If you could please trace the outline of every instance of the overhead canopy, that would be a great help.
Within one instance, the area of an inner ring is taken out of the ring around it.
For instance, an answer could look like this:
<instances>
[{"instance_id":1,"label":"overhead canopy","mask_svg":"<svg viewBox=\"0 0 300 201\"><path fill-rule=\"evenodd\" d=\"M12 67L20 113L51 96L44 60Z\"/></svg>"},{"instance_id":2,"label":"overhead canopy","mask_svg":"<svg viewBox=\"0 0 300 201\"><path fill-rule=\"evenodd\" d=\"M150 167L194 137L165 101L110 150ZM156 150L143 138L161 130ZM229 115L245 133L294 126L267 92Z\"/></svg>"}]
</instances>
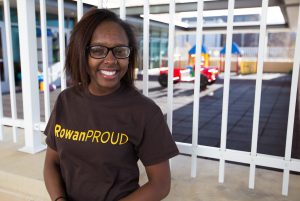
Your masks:
<instances>
[{"instance_id":1,"label":"overhead canopy","mask_svg":"<svg viewBox=\"0 0 300 201\"><path fill-rule=\"evenodd\" d=\"M195 45L189 50L189 54L195 54L196 52L196 45ZM207 54L207 50L206 46L202 44L201 53Z\"/></svg>"},{"instance_id":2,"label":"overhead canopy","mask_svg":"<svg viewBox=\"0 0 300 201\"><path fill-rule=\"evenodd\" d=\"M241 51L238 45L234 42L232 44L232 48L231 53L233 54L237 54L241 55ZM220 54L223 54L223 56L226 52L226 46L225 46L220 50Z\"/></svg>"}]
</instances>

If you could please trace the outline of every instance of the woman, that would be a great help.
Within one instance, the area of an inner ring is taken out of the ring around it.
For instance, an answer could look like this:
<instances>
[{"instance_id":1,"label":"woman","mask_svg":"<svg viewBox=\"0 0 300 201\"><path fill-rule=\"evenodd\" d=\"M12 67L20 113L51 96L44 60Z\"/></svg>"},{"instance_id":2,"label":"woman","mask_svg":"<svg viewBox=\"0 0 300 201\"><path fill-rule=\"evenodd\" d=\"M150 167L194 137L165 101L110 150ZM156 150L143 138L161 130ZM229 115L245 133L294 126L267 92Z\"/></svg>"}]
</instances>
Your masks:
<instances>
[{"instance_id":1,"label":"woman","mask_svg":"<svg viewBox=\"0 0 300 201\"><path fill-rule=\"evenodd\" d=\"M65 70L72 80L73 86L63 91L58 97L45 131L47 148L44 170L44 176L46 187L52 200L59 201L67 200L82 201L120 200L125 201L135 201L160 200L168 195L170 188L170 177L169 158L178 154L178 150L171 136L160 108L152 101L138 92L133 85L134 70L137 58L137 46L133 31L127 23L121 20L111 11L104 9L93 9L86 13L81 20L74 28L67 51ZM148 182L142 186L138 185L139 180L138 159L144 164L148 178Z\"/></svg>"}]
</instances>

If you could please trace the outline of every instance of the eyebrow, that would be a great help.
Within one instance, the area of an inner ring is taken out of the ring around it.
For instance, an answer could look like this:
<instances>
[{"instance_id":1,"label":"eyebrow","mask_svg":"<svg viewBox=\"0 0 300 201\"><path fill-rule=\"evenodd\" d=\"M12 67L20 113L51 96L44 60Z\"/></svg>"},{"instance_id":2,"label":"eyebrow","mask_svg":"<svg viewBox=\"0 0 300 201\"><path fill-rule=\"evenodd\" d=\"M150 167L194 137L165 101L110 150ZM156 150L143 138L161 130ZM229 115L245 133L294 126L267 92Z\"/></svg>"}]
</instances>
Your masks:
<instances>
[{"instance_id":1,"label":"eyebrow","mask_svg":"<svg viewBox=\"0 0 300 201\"><path fill-rule=\"evenodd\" d=\"M110 47L124 46L129 46L129 44L117 43L112 46L102 43L98 42L93 43L92 41L89 45L90 46L97 46L98 45L107 47L112 48Z\"/></svg>"}]
</instances>

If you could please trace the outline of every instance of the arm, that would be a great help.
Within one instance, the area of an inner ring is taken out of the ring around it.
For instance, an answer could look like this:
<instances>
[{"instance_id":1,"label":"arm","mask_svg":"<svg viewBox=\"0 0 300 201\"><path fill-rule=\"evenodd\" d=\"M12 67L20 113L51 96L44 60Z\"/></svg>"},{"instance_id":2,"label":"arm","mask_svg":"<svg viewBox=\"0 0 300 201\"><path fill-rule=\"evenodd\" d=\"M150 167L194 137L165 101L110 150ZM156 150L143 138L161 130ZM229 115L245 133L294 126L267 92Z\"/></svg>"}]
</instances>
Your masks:
<instances>
[{"instance_id":1,"label":"arm","mask_svg":"<svg viewBox=\"0 0 300 201\"><path fill-rule=\"evenodd\" d=\"M50 196L53 201L58 198L66 195L65 192L62 178L60 172L60 166L58 153L54 150L52 149L48 146L47 148L45 161L44 166L44 177L46 188ZM66 199L61 198L57 201L63 201Z\"/></svg>"},{"instance_id":2,"label":"arm","mask_svg":"<svg viewBox=\"0 0 300 201\"><path fill-rule=\"evenodd\" d=\"M120 200L121 201L141 201L139 200L148 201L157 201L161 200L169 194L171 181L169 162L168 160L157 164L145 167L147 176L148 178L148 182L146 183L138 189L126 197Z\"/></svg>"}]
</instances>

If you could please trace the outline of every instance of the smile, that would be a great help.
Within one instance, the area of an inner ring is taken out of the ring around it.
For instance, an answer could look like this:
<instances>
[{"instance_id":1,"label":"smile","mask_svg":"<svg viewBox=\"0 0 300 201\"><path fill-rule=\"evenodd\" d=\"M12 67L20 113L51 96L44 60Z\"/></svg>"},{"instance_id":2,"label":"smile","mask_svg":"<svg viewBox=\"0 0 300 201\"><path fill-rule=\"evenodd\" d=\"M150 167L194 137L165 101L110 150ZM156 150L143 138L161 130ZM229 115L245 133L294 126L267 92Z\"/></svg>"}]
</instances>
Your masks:
<instances>
[{"instance_id":1,"label":"smile","mask_svg":"<svg viewBox=\"0 0 300 201\"><path fill-rule=\"evenodd\" d=\"M111 76L115 75L117 72L116 70L100 70L100 73L104 75Z\"/></svg>"}]
</instances>

